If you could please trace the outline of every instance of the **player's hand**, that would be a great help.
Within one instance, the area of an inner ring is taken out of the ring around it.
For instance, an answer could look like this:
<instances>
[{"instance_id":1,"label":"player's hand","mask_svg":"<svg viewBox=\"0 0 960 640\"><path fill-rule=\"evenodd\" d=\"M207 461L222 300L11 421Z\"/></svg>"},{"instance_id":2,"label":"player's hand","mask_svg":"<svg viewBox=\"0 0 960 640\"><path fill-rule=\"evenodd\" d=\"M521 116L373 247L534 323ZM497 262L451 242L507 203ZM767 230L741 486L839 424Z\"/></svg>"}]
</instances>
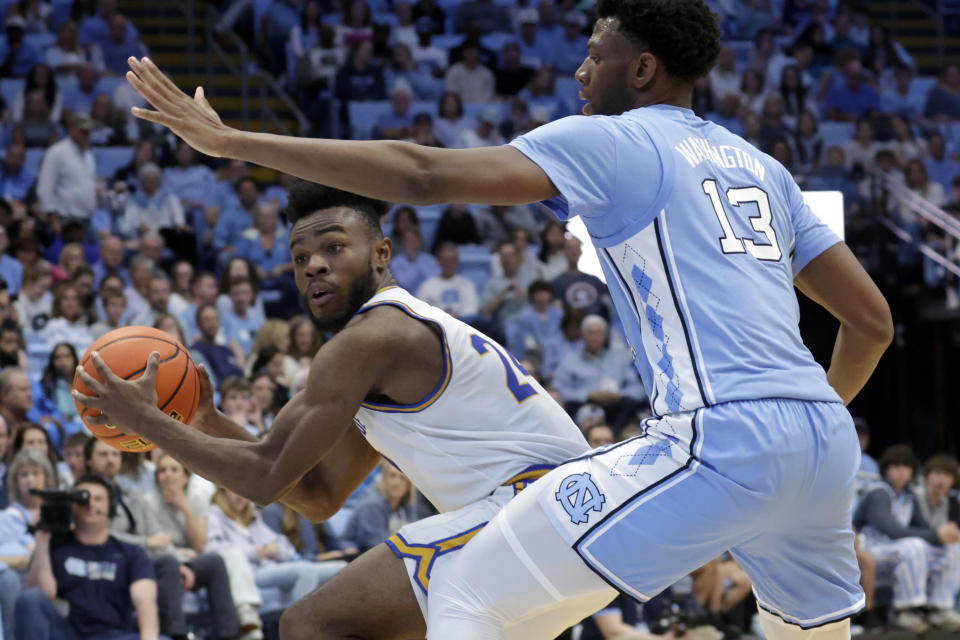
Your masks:
<instances>
[{"instance_id":1,"label":"player's hand","mask_svg":"<svg viewBox=\"0 0 960 640\"><path fill-rule=\"evenodd\" d=\"M213 385L208 372L204 364L197 366L198 371L200 388L198 406L191 424L203 432L206 432L203 428L204 421L215 416L216 412L216 408L213 401L214 392Z\"/></svg>"},{"instance_id":2,"label":"player's hand","mask_svg":"<svg viewBox=\"0 0 960 640\"><path fill-rule=\"evenodd\" d=\"M90 425L115 425L127 433L149 437L141 428L147 421L141 418L151 411L159 411L157 405L156 376L160 359L159 353L155 351L149 355L143 374L135 380L125 380L116 375L95 351L91 356L91 360L104 381L98 381L81 367L77 367L77 377L96 395L85 395L74 389L72 395L82 407L102 412L99 416L85 418Z\"/></svg>"},{"instance_id":3,"label":"player's hand","mask_svg":"<svg viewBox=\"0 0 960 640\"><path fill-rule=\"evenodd\" d=\"M234 130L223 124L219 116L206 99L202 87L197 87L193 99L183 92L148 58L129 57L128 62L131 69L126 75L127 80L155 109L132 107L131 112L137 117L166 126L175 134L201 153L216 157L222 157L225 141Z\"/></svg>"}]
</instances>

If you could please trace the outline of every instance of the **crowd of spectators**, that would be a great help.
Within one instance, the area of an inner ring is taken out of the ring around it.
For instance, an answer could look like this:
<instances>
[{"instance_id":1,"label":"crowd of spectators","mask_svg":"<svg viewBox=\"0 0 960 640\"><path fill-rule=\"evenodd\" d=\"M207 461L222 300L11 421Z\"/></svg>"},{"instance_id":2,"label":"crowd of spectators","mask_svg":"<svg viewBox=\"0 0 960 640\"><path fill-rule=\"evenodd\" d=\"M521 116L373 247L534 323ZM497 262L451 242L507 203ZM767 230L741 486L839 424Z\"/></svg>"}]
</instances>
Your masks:
<instances>
[{"instance_id":1,"label":"crowd of spectators","mask_svg":"<svg viewBox=\"0 0 960 640\"><path fill-rule=\"evenodd\" d=\"M293 279L283 209L292 177L265 173L236 160L219 165L154 126L126 115L142 99L121 79L127 56L147 52L136 26L109 0L61 6L25 0L0 3L6 19L0 54L0 99L0 505L9 507L0 516L0 638L67 637L62 616L46 602L54 596L71 603L68 626L81 637L112 628L182 638L201 610L210 638L260 637L263 612L282 607L327 579L350 559L431 510L389 464L378 470L329 523L316 528L279 504L258 509L243 498L209 484L160 451L147 458L115 451L85 436L69 391L77 359L99 336L129 323L156 327L184 343L212 375L220 410L257 436L267 432L281 406L303 386L309 361L325 340L305 314ZM259 43L263 65L282 76L319 131L461 148L499 144L581 108L573 75L583 58L594 15L591 2L416 1L243 0L225 4L220 28L234 27ZM727 39L714 70L696 85L694 111L742 136L787 166L805 188L843 191L848 238L855 249L877 233L874 217L879 209L917 241L947 253L951 245L920 216L875 188L875 171L938 206L960 210L960 65L948 62L937 79L918 76L914 59L860 4L841 0L714 0ZM401 286L496 338L575 418L594 447L637 435L650 408L602 280L578 270L582 244L540 207L399 206L382 222L394 241L393 274ZM917 466L903 455L881 459L889 500L867 490L861 512L861 566L893 573L942 571L958 547L933 495L907 516L896 506L910 478L887 478L889 469ZM749 594L749 581L732 558L719 558L663 597L721 627ZM76 510L77 529L69 541L34 532L40 504L29 488L70 487L77 482L92 493L92 507ZM905 594L894 580L893 621L908 628L952 624L943 591ZM956 290L951 278L905 243L897 253L894 277L940 292ZM639 621L635 605L621 601L585 625L585 637L628 637ZM108 578L95 578L104 530L124 560ZM677 624L674 608L651 603L640 616L653 631ZM891 562L892 541L907 537L913 550L909 567ZM94 579L111 581L111 606L90 604ZM956 476L941 460L929 473ZM950 493L948 519L956 521L956 498ZM936 616L921 616L918 607L934 607Z\"/></svg>"}]
</instances>

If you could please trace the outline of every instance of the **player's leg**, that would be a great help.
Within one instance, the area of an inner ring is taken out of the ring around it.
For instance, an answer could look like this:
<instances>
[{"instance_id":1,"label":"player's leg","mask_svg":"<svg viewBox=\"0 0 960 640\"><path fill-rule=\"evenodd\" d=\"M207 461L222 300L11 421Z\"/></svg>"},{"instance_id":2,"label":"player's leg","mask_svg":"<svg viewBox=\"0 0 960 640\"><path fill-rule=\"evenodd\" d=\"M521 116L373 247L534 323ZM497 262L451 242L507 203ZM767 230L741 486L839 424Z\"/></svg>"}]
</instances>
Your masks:
<instances>
[{"instance_id":1,"label":"player's leg","mask_svg":"<svg viewBox=\"0 0 960 640\"><path fill-rule=\"evenodd\" d=\"M851 636L849 617L814 629L804 629L796 625L791 624L761 608L759 612L760 625L767 640L849 640Z\"/></svg>"},{"instance_id":2,"label":"player's leg","mask_svg":"<svg viewBox=\"0 0 960 640\"><path fill-rule=\"evenodd\" d=\"M280 634L283 640L329 640L353 638L375 638L379 640L414 640L426 636L426 625L421 610L411 587L410 579L403 560L384 544L380 544L355 560L315 591L287 609L280 620Z\"/></svg>"}]
</instances>

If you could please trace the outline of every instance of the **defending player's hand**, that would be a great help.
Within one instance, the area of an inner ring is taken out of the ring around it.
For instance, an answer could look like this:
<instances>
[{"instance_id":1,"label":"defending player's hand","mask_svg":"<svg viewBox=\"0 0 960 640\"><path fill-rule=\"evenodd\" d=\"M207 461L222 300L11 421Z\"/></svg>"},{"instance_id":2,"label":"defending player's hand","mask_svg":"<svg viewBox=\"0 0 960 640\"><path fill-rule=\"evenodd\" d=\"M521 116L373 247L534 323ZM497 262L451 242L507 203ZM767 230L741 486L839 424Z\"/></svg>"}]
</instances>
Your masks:
<instances>
[{"instance_id":1,"label":"defending player's hand","mask_svg":"<svg viewBox=\"0 0 960 640\"><path fill-rule=\"evenodd\" d=\"M157 404L156 378L160 358L159 353L154 351L148 358L143 374L135 380L125 380L116 375L95 351L91 356L91 360L104 381L98 381L81 367L77 367L77 377L96 395L85 395L74 389L72 395L82 407L102 412L100 416L86 418L89 423L95 425L114 425L119 427L125 432L143 436L148 436L141 428L144 422L141 418L151 411L159 411Z\"/></svg>"},{"instance_id":2,"label":"defending player's hand","mask_svg":"<svg viewBox=\"0 0 960 640\"><path fill-rule=\"evenodd\" d=\"M133 87L153 106L155 110L133 107L131 111L137 117L166 126L175 134L201 153L217 157L221 156L223 142L232 129L223 124L219 116L206 99L202 87L197 87L193 99L182 91L148 58L137 59L131 56L128 60L131 70L125 76Z\"/></svg>"}]
</instances>

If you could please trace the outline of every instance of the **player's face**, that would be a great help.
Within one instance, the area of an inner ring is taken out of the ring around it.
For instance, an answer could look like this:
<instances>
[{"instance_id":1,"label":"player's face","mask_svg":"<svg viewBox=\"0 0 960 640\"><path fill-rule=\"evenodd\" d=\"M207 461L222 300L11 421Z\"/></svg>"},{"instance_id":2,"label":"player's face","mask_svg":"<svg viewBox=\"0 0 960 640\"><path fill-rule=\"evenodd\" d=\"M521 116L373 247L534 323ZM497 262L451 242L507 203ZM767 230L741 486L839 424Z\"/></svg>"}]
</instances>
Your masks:
<instances>
[{"instance_id":1,"label":"player's face","mask_svg":"<svg viewBox=\"0 0 960 640\"><path fill-rule=\"evenodd\" d=\"M602 18L596 22L593 33L588 42L588 55L575 73L575 77L582 85L580 97L588 102L583 108L584 115L618 115L637 106L638 93L633 85L638 49L619 29L619 20L615 18Z\"/></svg>"},{"instance_id":2,"label":"player's face","mask_svg":"<svg viewBox=\"0 0 960 640\"><path fill-rule=\"evenodd\" d=\"M296 222L291 234L291 252L297 286L316 326L322 331L340 331L365 301L376 293L379 275L386 269L390 258L390 240L376 235L360 214L345 206L319 211Z\"/></svg>"}]
</instances>

